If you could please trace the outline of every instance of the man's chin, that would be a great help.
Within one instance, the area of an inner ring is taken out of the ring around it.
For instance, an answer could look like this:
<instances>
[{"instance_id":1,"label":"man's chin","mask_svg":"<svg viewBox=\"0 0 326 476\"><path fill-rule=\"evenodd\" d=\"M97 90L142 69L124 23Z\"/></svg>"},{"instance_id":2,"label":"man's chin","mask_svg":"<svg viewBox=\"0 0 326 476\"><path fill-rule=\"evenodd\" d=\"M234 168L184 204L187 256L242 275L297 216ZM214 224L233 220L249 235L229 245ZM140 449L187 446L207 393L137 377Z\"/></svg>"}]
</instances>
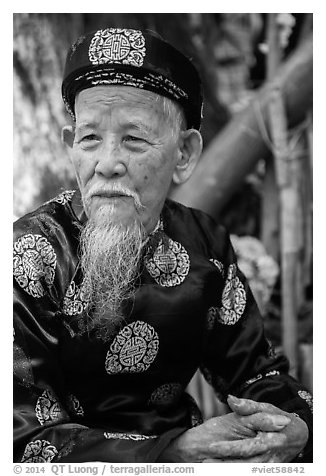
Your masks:
<instances>
[{"instance_id":1,"label":"man's chin","mask_svg":"<svg viewBox=\"0 0 326 476\"><path fill-rule=\"evenodd\" d=\"M140 221L140 217L135 208L133 204L120 201L113 202L101 203L100 206L94 207L91 208L89 218L96 223L101 224L119 224L128 226L129 225L135 223L135 221Z\"/></svg>"}]
</instances>

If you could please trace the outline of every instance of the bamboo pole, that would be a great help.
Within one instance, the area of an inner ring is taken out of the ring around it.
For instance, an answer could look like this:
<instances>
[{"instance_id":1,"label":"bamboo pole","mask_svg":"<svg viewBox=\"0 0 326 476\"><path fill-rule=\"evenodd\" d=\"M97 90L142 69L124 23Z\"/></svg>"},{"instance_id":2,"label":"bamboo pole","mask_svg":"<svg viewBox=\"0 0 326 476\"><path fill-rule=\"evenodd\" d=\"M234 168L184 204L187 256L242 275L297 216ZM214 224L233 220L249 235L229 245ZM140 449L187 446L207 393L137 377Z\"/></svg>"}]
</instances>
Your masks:
<instances>
[{"instance_id":1,"label":"bamboo pole","mask_svg":"<svg viewBox=\"0 0 326 476\"><path fill-rule=\"evenodd\" d=\"M283 100L279 89L276 84L269 107L271 134L274 146L274 155L276 174L280 200L281 257L281 274L282 314L282 342L283 350L290 362L290 372L293 376L297 376L298 370L298 324L297 320L298 306L297 282L299 274L300 231L298 225L298 211L300 207L300 201L296 184L295 163L296 159L288 157L287 130L286 115Z\"/></svg>"},{"instance_id":2,"label":"bamboo pole","mask_svg":"<svg viewBox=\"0 0 326 476\"><path fill-rule=\"evenodd\" d=\"M217 219L220 211L256 164L258 160L270 153L271 148L268 138L268 132L265 125L267 117L268 105L271 99L272 86L268 82L255 96L252 101L243 112L234 117L218 135L206 148L200 161L193 174L187 182L170 190L171 198L186 205L203 210ZM307 111L311 108L312 102L312 38L308 39L282 66L277 74L277 80L281 87L286 106L286 110L289 127L293 127L305 119Z\"/></svg>"},{"instance_id":3,"label":"bamboo pole","mask_svg":"<svg viewBox=\"0 0 326 476\"><path fill-rule=\"evenodd\" d=\"M276 184L274 161L272 155L267 155L265 162L265 172L263 188L264 192L261 199L261 239L263 244L269 255L277 261L279 260L280 239L279 234L279 201L278 192ZM275 20L275 14L267 14L267 38L268 52L266 60L267 62L267 81L271 82L275 76L281 62L282 53L279 44L278 33Z\"/></svg>"},{"instance_id":4,"label":"bamboo pole","mask_svg":"<svg viewBox=\"0 0 326 476\"><path fill-rule=\"evenodd\" d=\"M300 172L300 163L295 148L290 151L288 137L288 130L286 112L280 86L276 81L272 94L269 109L270 130L273 144L275 171L279 195L280 211L281 258L282 332L282 342L283 350L290 362L290 371L294 376L298 376L298 312L302 295L302 272L300 264L300 251L302 247L302 210L299 188ZM278 36L277 14L268 14L268 80L272 79L281 61L282 51ZM273 215L272 219L278 218Z\"/></svg>"},{"instance_id":5,"label":"bamboo pole","mask_svg":"<svg viewBox=\"0 0 326 476\"><path fill-rule=\"evenodd\" d=\"M296 376L298 369L298 285L299 271L298 254L299 248L298 237L300 236L298 222L298 212L300 205L297 187L297 180L296 159L288 157L289 149L286 113L282 96L280 85L276 82L273 89L270 103L268 108L271 134L273 146L276 177L279 195L280 211L281 259L282 331L282 342L283 350L289 359L291 373ZM268 80L271 81L280 65L282 52L278 36L277 14L269 12L267 25L268 45ZM278 218L273 215L273 219Z\"/></svg>"}]
</instances>

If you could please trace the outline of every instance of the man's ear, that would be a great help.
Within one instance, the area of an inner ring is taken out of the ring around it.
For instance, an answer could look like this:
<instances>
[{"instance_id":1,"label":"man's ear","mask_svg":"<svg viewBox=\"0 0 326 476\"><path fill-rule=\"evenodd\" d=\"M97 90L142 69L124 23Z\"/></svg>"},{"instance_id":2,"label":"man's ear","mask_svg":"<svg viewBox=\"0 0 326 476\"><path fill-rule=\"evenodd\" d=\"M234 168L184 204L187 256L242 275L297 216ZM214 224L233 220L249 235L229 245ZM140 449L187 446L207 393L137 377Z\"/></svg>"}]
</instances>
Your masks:
<instances>
[{"instance_id":1,"label":"man's ear","mask_svg":"<svg viewBox=\"0 0 326 476\"><path fill-rule=\"evenodd\" d=\"M74 126L70 125L67 125L63 127L61 133L61 139L63 143L67 146L68 152L73 146L75 134L75 131Z\"/></svg>"},{"instance_id":2,"label":"man's ear","mask_svg":"<svg viewBox=\"0 0 326 476\"><path fill-rule=\"evenodd\" d=\"M188 129L188 130L181 132L182 136L182 144L180 148L180 156L176 165L173 175L172 179L174 184L177 185L181 184L188 180L192 173L197 163L202 152L203 144L202 137L199 131L195 129Z\"/></svg>"}]
</instances>

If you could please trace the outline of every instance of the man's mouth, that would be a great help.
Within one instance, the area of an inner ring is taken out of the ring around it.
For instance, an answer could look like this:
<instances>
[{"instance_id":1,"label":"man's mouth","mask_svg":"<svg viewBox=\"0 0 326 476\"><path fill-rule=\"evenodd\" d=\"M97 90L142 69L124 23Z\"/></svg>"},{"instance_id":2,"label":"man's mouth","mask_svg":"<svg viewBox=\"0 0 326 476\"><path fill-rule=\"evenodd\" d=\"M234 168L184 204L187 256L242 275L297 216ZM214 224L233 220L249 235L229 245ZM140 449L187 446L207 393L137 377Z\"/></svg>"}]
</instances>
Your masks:
<instances>
[{"instance_id":1,"label":"man's mouth","mask_svg":"<svg viewBox=\"0 0 326 476\"><path fill-rule=\"evenodd\" d=\"M103 193L102 192L98 194L94 194L93 197L108 198L130 198L130 195L125 194L123 193L115 192L109 193L111 192Z\"/></svg>"},{"instance_id":2,"label":"man's mouth","mask_svg":"<svg viewBox=\"0 0 326 476\"><path fill-rule=\"evenodd\" d=\"M125 193L119 192L100 192L92 195L92 199L98 201L99 204L116 205L118 206L129 203L130 199L134 198L132 196Z\"/></svg>"}]
</instances>

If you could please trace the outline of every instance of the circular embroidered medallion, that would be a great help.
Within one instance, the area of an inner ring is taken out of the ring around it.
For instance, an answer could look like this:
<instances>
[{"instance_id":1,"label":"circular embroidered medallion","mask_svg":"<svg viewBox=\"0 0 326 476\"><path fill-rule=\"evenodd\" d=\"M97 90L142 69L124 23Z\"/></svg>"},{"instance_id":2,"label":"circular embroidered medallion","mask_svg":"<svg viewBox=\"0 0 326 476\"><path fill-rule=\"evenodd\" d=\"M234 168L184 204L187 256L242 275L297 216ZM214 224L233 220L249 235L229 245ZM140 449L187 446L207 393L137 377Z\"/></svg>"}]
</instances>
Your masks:
<instances>
[{"instance_id":1,"label":"circular embroidered medallion","mask_svg":"<svg viewBox=\"0 0 326 476\"><path fill-rule=\"evenodd\" d=\"M153 391L149 399L148 404L155 406L162 406L166 407L171 406L176 403L179 399L181 395L183 390L181 384L175 383L167 383L162 385Z\"/></svg>"},{"instance_id":2,"label":"circular embroidered medallion","mask_svg":"<svg viewBox=\"0 0 326 476\"><path fill-rule=\"evenodd\" d=\"M211 262L217 267L223 277L224 275L224 268L223 263L216 259L212 258L208 260Z\"/></svg>"},{"instance_id":3,"label":"circular embroidered medallion","mask_svg":"<svg viewBox=\"0 0 326 476\"><path fill-rule=\"evenodd\" d=\"M89 48L89 59L92 64L96 65L106 63L114 63L130 65L139 67L143 65L144 59L146 52L145 43L145 39L141 31L130 29L109 28L102 30L98 30L92 39Z\"/></svg>"},{"instance_id":4,"label":"circular embroidered medallion","mask_svg":"<svg viewBox=\"0 0 326 476\"><path fill-rule=\"evenodd\" d=\"M39 398L38 398L35 409L36 416L40 424L43 425L49 422L49 423L58 421L63 415L62 413L63 411L55 395L49 390L45 390Z\"/></svg>"},{"instance_id":5,"label":"circular embroidered medallion","mask_svg":"<svg viewBox=\"0 0 326 476\"><path fill-rule=\"evenodd\" d=\"M240 280L236 275L236 269L237 269L235 264L231 264L228 269L228 273L226 283L222 295L222 306L219 314L218 319L222 324L231 325L235 324L239 320L243 313L245 309L246 303L246 294L244 286Z\"/></svg>"},{"instance_id":6,"label":"circular embroidered medallion","mask_svg":"<svg viewBox=\"0 0 326 476\"><path fill-rule=\"evenodd\" d=\"M106 357L105 368L108 374L127 373L138 373L146 371L154 360L157 354L159 346L159 339L157 334L153 327L146 323L141 321L136 321L124 327L115 338L111 345Z\"/></svg>"},{"instance_id":7,"label":"circular embroidered medallion","mask_svg":"<svg viewBox=\"0 0 326 476\"><path fill-rule=\"evenodd\" d=\"M72 280L66 293L63 302L63 312L67 315L71 316L80 314L87 308L88 304L85 290L84 290L83 286L77 286L74 280Z\"/></svg>"},{"instance_id":8,"label":"circular embroidered medallion","mask_svg":"<svg viewBox=\"0 0 326 476\"><path fill-rule=\"evenodd\" d=\"M21 461L23 463L42 463L51 462L52 460L58 453L57 449L47 440L36 440L27 444Z\"/></svg>"},{"instance_id":9,"label":"circular embroidered medallion","mask_svg":"<svg viewBox=\"0 0 326 476\"><path fill-rule=\"evenodd\" d=\"M27 293L37 298L42 297L45 293L44 289L41 283L41 277L47 285L51 285L54 281L56 265L56 255L52 246L45 237L37 234L26 234L18 239L14 244L13 267L13 273L16 281Z\"/></svg>"},{"instance_id":10,"label":"circular embroidered medallion","mask_svg":"<svg viewBox=\"0 0 326 476\"><path fill-rule=\"evenodd\" d=\"M70 410L71 410L73 414L79 417L83 417L84 415L84 410L82 406L76 396L72 394L71 393L68 397L68 406Z\"/></svg>"},{"instance_id":11,"label":"circular embroidered medallion","mask_svg":"<svg viewBox=\"0 0 326 476\"><path fill-rule=\"evenodd\" d=\"M313 398L311 394L307 391L303 390L299 390L298 393L299 396L304 400L305 400L311 411L312 414L313 412Z\"/></svg>"},{"instance_id":12,"label":"circular embroidered medallion","mask_svg":"<svg viewBox=\"0 0 326 476\"><path fill-rule=\"evenodd\" d=\"M165 287L170 287L180 285L185 279L189 272L190 266L190 261L188 253L181 244L169 238L167 244L162 242L162 239L151 257L145 256L146 267L152 278L154 278L157 283Z\"/></svg>"}]
</instances>

